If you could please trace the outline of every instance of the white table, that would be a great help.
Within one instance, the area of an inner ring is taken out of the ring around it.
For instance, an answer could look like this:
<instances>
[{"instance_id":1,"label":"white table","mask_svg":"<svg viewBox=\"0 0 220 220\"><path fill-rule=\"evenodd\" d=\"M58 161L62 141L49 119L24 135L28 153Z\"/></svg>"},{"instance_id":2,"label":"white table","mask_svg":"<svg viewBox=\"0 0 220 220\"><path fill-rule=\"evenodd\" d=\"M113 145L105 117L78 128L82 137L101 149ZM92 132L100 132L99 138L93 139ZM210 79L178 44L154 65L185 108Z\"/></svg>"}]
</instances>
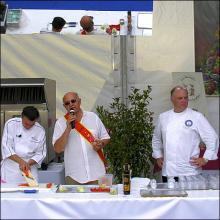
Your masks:
<instances>
[{"instance_id":1,"label":"white table","mask_svg":"<svg viewBox=\"0 0 220 220\"><path fill-rule=\"evenodd\" d=\"M219 219L219 190L200 190L198 191L188 191L188 197L144 198L135 193L127 196L125 196L121 193L117 195L111 195L107 193L57 193L44 191L34 194L25 194L20 192L16 193L1 193L1 218L4 219L80 219L104 219L108 218L115 219L176 219Z\"/></svg>"}]
</instances>

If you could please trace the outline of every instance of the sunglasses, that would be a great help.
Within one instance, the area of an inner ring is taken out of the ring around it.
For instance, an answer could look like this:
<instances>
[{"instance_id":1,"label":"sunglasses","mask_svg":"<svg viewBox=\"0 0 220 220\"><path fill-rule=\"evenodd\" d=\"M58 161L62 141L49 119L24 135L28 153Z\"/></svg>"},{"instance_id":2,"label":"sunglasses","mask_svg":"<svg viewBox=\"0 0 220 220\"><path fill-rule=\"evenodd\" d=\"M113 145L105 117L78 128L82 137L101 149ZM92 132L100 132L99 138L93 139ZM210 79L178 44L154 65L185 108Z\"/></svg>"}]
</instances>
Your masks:
<instances>
[{"instance_id":1,"label":"sunglasses","mask_svg":"<svg viewBox=\"0 0 220 220\"><path fill-rule=\"evenodd\" d=\"M70 105L71 102L73 104L77 102L77 99L72 99L72 100L65 102L64 103L65 107L66 106Z\"/></svg>"}]
</instances>

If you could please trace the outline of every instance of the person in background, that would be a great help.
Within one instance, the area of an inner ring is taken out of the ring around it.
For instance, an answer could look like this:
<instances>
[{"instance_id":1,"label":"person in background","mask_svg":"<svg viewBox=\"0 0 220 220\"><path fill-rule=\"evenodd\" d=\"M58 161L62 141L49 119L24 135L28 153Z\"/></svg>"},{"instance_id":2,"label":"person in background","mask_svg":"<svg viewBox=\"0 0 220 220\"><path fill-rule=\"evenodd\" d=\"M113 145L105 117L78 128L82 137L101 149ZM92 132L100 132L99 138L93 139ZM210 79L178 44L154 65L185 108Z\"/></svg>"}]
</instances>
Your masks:
<instances>
[{"instance_id":1,"label":"person in background","mask_svg":"<svg viewBox=\"0 0 220 220\"><path fill-rule=\"evenodd\" d=\"M66 21L61 17L54 17L53 21L52 22L52 31L55 32L61 32L63 28L66 23Z\"/></svg>"},{"instance_id":2,"label":"person in background","mask_svg":"<svg viewBox=\"0 0 220 220\"><path fill-rule=\"evenodd\" d=\"M65 180L67 185L84 184L98 184L98 178L105 174L105 164L104 166L105 159L102 150L110 141L110 137L107 132L102 122L96 114L92 112L86 111L81 110L81 100L76 92L69 92L64 95L63 100L63 105L66 110L66 114L62 117L57 120L55 125L53 137L53 142L54 148L56 153L64 152L65 176Z\"/></svg>"},{"instance_id":3,"label":"person in background","mask_svg":"<svg viewBox=\"0 0 220 220\"><path fill-rule=\"evenodd\" d=\"M82 28L82 30L80 30L79 34L84 35L94 35L103 34L107 34L107 32L104 32L100 30L94 28L93 16L92 18L92 16L88 16L86 15L82 17L80 21L80 24Z\"/></svg>"},{"instance_id":4,"label":"person in background","mask_svg":"<svg viewBox=\"0 0 220 220\"><path fill-rule=\"evenodd\" d=\"M2 137L2 150L1 173L1 179L9 183L21 183L25 180L21 173L21 171L25 172L30 170L34 177L38 180L38 171L37 171L46 155L46 137L44 128L36 121L39 117L39 111L35 107L31 106L26 106L23 110L20 118L17 117L9 119L5 124Z\"/></svg>"},{"instance_id":5,"label":"person in background","mask_svg":"<svg viewBox=\"0 0 220 220\"><path fill-rule=\"evenodd\" d=\"M65 25L66 23L66 21L61 17L54 17L54 18L52 22L52 30L44 29L46 28L41 29L40 33L49 33L60 34L60 33Z\"/></svg>"},{"instance_id":6,"label":"person in background","mask_svg":"<svg viewBox=\"0 0 220 220\"><path fill-rule=\"evenodd\" d=\"M167 182L167 177L171 177L178 181L178 176L185 176L196 175L200 173L201 167L205 165L208 161L217 159L217 156L219 144L218 136L206 118L201 113L188 108L188 93L187 89L181 86L176 86L171 91L171 100L173 104L173 109L159 115L158 121L154 131L152 142L152 147L153 151L152 155L156 160L157 164L162 170L162 178L163 182ZM200 151L199 147L202 140L206 146L206 150L202 158L199 157Z\"/></svg>"}]
</instances>

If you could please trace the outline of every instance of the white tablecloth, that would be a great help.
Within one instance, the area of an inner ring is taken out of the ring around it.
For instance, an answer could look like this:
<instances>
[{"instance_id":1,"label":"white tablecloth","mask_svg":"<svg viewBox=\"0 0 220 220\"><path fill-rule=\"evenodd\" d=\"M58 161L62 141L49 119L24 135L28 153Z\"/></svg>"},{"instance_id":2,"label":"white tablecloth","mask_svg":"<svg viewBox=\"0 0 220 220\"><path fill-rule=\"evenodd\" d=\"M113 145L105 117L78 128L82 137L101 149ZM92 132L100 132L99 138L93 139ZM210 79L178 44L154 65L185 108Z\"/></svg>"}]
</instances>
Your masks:
<instances>
[{"instance_id":1,"label":"white tablecloth","mask_svg":"<svg viewBox=\"0 0 220 220\"><path fill-rule=\"evenodd\" d=\"M153 198L142 198L136 193L126 196L122 194L115 195L111 195L107 193L57 193L44 191L34 194L25 194L21 192L15 193L1 193L1 219L104 219L108 218L113 219L189 219L219 219L219 190L200 190L198 191L188 191L188 197L175 197Z\"/></svg>"}]
</instances>

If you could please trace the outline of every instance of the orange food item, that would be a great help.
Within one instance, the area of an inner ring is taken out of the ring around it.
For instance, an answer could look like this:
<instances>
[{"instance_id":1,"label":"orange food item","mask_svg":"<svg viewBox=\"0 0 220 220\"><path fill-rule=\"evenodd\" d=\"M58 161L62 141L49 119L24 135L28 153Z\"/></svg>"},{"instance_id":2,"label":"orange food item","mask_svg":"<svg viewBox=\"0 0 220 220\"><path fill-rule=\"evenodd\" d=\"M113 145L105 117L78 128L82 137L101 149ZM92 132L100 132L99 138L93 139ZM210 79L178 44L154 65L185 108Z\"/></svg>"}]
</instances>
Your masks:
<instances>
[{"instance_id":1,"label":"orange food item","mask_svg":"<svg viewBox=\"0 0 220 220\"><path fill-rule=\"evenodd\" d=\"M110 188L106 188L94 187L95 188L90 188L90 191L93 192L110 192Z\"/></svg>"},{"instance_id":2,"label":"orange food item","mask_svg":"<svg viewBox=\"0 0 220 220\"><path fill-rule=\"evenodd\" d=\"M47 183L46 186L46 188L51 188L52 187L52 183Z\"/></svg>"},{"instance_id":3,"label":"orange food item","mask_svg":"<svg viewBox=\"0 0 220 220\"><path fill-rule=\"evenodd\" d=\"M26 171L23 171L28 178L29 175L29 170L24 170Z\"/></svg>"},{"instance_id":4,"label":"orange food item","mask_svg":"<svg viewBox=\"0 0 220 220\"><path fill-rule=\"evenodd\" d=\"M22 186L27 187L30 185L26 183L22 183L17 186Z\"/></svg>"}]
</instances>

